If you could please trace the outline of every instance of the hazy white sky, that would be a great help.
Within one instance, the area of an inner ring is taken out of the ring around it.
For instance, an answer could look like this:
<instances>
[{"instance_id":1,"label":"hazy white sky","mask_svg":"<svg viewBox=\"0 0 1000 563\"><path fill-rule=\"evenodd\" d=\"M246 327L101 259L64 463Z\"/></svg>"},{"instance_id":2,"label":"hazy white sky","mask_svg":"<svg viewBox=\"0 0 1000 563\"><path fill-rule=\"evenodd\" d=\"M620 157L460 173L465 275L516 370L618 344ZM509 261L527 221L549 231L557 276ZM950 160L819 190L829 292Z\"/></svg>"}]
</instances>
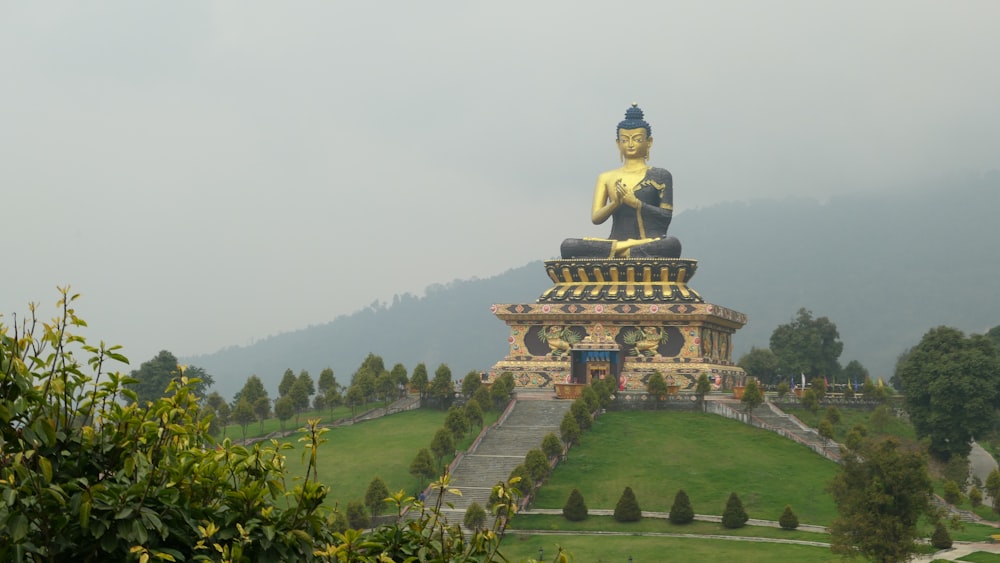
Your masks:
<instances>
[{"instance_id":1,"label":"hazy white sky","mask_svg":"<svg viewBox=\"0 0 1000 563\"><path fill-rule=\"evenodd\" d=\"M0 233L4 240L0 308L6 320L35 300L52 309L56 285L69 284L84 296L77 309L91 324L89 336L124 345L135 366L164 349L187 356L331 320L370 303L457 278L484 277L556 254L563 237L607 234L589 223L590 198L597 173L617 165L613 130L631 101L639 102L654 130L653 163L673 171L678 210L732 200L805 194L820 199L866 189L897 189L956 170L1000 169L999 3L995 1L681 2L506 1L256 2L159 1L28 2L0 0Z\"/></svg>"}]
</instances>

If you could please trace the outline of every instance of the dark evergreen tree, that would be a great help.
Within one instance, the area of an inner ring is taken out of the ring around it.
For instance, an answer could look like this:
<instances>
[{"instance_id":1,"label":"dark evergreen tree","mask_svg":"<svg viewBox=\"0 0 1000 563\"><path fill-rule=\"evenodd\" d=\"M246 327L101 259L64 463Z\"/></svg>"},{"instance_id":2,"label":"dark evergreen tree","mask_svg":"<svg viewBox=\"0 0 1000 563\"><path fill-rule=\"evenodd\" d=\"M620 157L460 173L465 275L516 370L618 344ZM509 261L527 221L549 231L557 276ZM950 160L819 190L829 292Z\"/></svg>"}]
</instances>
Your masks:
<instances>
[{"instance_id":1,"label":"dark evergreen tree","mask_svg":"<svg viewBox=\"0 0 1000 563\"><path fill-rule=\"evenodd\" d=\"M513 486L519 491L522 497L528 497L533 491L534 483L532 479L530 471L524 463L517 465L508 478L509 481L513 481L516 477L519 480Z\"/></svg>"},{"instance_id":2,"label":"dark evergreen tree","mask_svg":"<svg viewBox=\"0 0 1000 563\"><path fill-rule=\"evenodd\" d=\"M790 323L778 326L771 335L769 348L777 358L779 374L804 374L808 376L835 375L841 370L838 359L843 349L836 326L826 317L813 318L811 311L801 307Z\"/></svg>"},{"instance_id":3,"label":"dark evergreen tree","mask_svg":"<svg viewBox=\"0 0 1000 563\"><path fill-rule=\"evenodd\" d=\"M292 369L288 368L284 372L278 388L279 397L284 397L289 393L297 378Z\"/></svg>"},{"instance_id":4,"label":"dark evergreen tree","mask_svg":"<svg viewBox=\"0 0 1000 563\"><path fill-rule=\"evenodd\" d=\"M490 412L495 411L492 398L490 394L491 390L487 386L481 385L475 392L472 399L479 404L482 409Z\"/></svg>"},{"instance_id":5,"label":"dark evergreen tree","mask_svg":"<svg viewBox=\"0 0 1000 563\"><path fill-rule=\"evenodd\" d=\"M358 500L353 500L348 502L346 510L346 516L348 524L352 529L364 529L369 527L370 523L368 512L362 502Z\"/></svg>"},{"instance_id":6,"label":"dark evergreen tree","mask_svg":"<svg viewBox=\"0 0 1000 563\"><path fill-rule=\"evenodd\" d=\"M1000 469L994 468L988 475L987 479L984 486L987 493L992 500L992 509L995 514L1000 514Z\"/></svg>"},{"instance_id":7,"label":"dark evergreen tree","mask_svg":"<svg viewBox=\"0 0 1000 563\"><path fill-rule=\"evenodd\" d=\"M835 406L832 405L827 408L825 416L826 419L830 420L831 424L836 425L840 423L842 416L841 411Z\"/></svg>"},{"instance_id":8,"label":"dark evergreen tree","mask_svg":"<svg viewBox=\"0 0 1000 563\"><path fill-rule=\"evenodd\" d=\"M256 419L253 407L246 399L241 398L237 403L232 413L232 420L241 427L244 441L246 438L248 425Z\"/></svg>"},{"instance_id":9,"label":"dark evergreen tree","mask_svg":"<svg viewBox=\"0 0 1000 563\"><path fill-rule=\"evenodd\" d=\"M563 443L569 447L578 442L581 434L581 431L576 419L571 412L566 412L560 425L560 432Z\"/></svg>"},{"instance_id":10,"label":"dark evergreen tree","mask_svg":"<svg viewBox=\"0 0 1000 563\"><path fill-rule=\"evenodd\" d=\"M764 402L764 395L759 385L755 379L749 378L744 389L744 392L741 401L747 413L752 415L752 410Z\"/></svg>"},{"instance_id":11,"label":"dark evergreen tree","mask_svg":"<svg viewBox=\"0 0 1000 563\"><path fill-rule=\"evenodd\" d=\"M453 434L446 428L440 428L433 437L430 449L437 460L439 469L443 469L443 461L446 456L454 453L455 449Z\"/></svg>"},{"instance_id":12,"label":"dark evergreen tree","mask_svg":"<svg viewBox=\"0 0 1000 563\"><path fill-rule=\"evenodd\" d=\"M627 486L619 499L614 510L614 519L619 522L632 522L639 521L642 517L641 511L633 490Z\"/></svg>"},{"instance_id":13,"label":"dark evergreen tree","mask_svg":"<svg viewBox=\"0 0 1000 563\"><path fill-rule=\"evenodd\" d=\"M178 362L176 358L171 352L163 350L154 358L141 364L139 369L131 372L131 377L137 379L136 383L130 384L130 388L137 394L137 402L142 404L146 401L152 401L162 397L171 380L179 375Z\"/></svg>"},{"instance_id":14,"label":"dark evergreen tree","mask_svg":"<svg viewBox=\"0 0 1000 563\"><path fill-rule=\"evenodd\" d=\"M589 412L597 412L601 406L599 397L595 389L591 386L583 387L581 394L581 397L587 405Z\"/></svg>"},{"instance_id":15,"label":"dark evergreen tree","mask_svg":"<svg viewBox=\"0 0 1000 563\"><path fill-rule=\"evenodd\" d=\"M967 457L973 440L994 429L997 410L1000 406L1000 354L988 337L977 335L967 337L956 329L942 326L928 331L916 346L900 358L895 371L895 380L901 385L905 401L904 405L918 437L929 439L928 451L938 460L946 461L954 455Z\"/></svg>"},{"instance_id":16,"label":"dark evergreen tree","mask_svg":"<svg viewBox=\"0 0 1000 563\"><path fill-rule=\"evenodd\" d=\"M942 522L938 522L935 527L935 529L931 537L931 545L938 549L950 549L953 544L950 534Z\"/></svg>"},{"instance_id":17,"label":"dark evergreen tree","mask_svg":"<svg viewBox=\"0 0 1000 563\"><path fill-rule=\"evenodd\" d=\"M695 392L699 404L704 411L704 404L705 396L711 392L711 382L709 381L707 373L703 372L698 376Z\"/></svg>"},{"instance_id":18,"label":"dark evergreen tree","mask_svg":"<svg viewBox=\"0 0 1000 563\"><path fill-rule=\"evenodd\" d=\"M381 374L385 369L384 359L380 356L370 352L359 368L359 371L363 370L367 370L376 375Z\"/></svg>"},{"instance_id":19,"label":"dark evergreen tree","mask_svg":"<svg viewBox=\"0 0 1000 563\"><path fill-rule=\"evenodd\" d=\"M582 431L589 429L592 425L593 420L591 414L585 401L581 399L575 399L571 405L570 412L576 420L577 424Z\"/></svg>"},{"instance_id":20,"label":"dark evergreen tree","mask_svg":"<svg viewBox=\"0 0 1000 563\"><path fill-rule=\"evenodd\" d=\"M541 449L535 448L530 450L525 457L525 465L529 471L533 481L538 483L544 480L548 475L551 469L547 458Z\"/></svg>"},{"instance_id":21,"label":"dark evergreen tree","mask_svg":"<svg viewBox=\"0 0 1000 563\"><path fill-rule=\"evenodd\" d=\"M275 401L275 406L274 408L275 414L278 419L282 430L284 430L285 422L292 418L295 412L294 406L291 398L287 396L283 396Z\"/></svg>"},{"instance_id":22,"label":"dark evergreen tree","mask_svg":"<svg viewBox=\"0 0 1000 563\"><path fill-rule=\"evenodd\" d=\"M956 505L962 502L963 499L961 490L957 482L950 479L945 481L943 488L943 496L946 501L951 504Z\"/></svg>"},{"instance_id":23,"label":"dark evergreen tree","mask_svg":"<svg viewBox=\"0 0 1000 563\"><path fill-rule=\"evenodd\" d=\"M982 491L978 487L974 486L969 490L968 495L969 501L973 508L977 508L982 505L983 497Z\"/></svg>"},{"instance_id":24,"label":"dark evergreen tree","mask_svg":"<svg viewBox=\"0 0 1000 563\"><path fill-rule=\"evenodd\" d=\"M485 524L487 515L485 510L481 505L474 501L466 510L463 520L463 523L467 529L475 531L481 529Z\"/></svg>"},{"instance_id":25,"label":"dark evergreen tree","mask_svg":"<svg viewBox=\"0 0 1000 563\"><path fill-rule=\"evenodd\" d=\"M514 381L513 374L509 372L505 372L494 381L490 389L490 394L493 405L493 410L502 411L510 401L510 395L514 388Z\"/></svg>"},{"instance_id":26,"label":"dark evergreen tree","mask_svg":"<svg viewBox=\"0 0 1000 563\"><path fill-rule=\"evenodd\" d=\"M817 432L821 437L829 439L833 439L834 435L834 428L829 419L823 418L819 423L817 428Z\"/></svg>"},{"instance_id":27,"label":"dark evergreen tree","mask_svg":"<svg viewBox=\"0 0 1000 563\"><path fill-rule=\"evenodd\" d=\"M259 422L259 428L260 432L263 432L263 422L270 417L271 412L270 399L266 396L262 396L255 401L252 406L256 417Z\"/></svg>"},{"instance_id":28,"label":"dark evergreen tree","mask_svg":"<svg viewBox=\"0 0 1000 563\"><path fill-rule=\"evenodd\" d=\"M408 383L408 376L407 371L404 365L400 363L396 363L393 367L390 374L395 385L401 393L405 393L405 390Z\"/></svg>"},{"instance_id":29,"label":"dark evergreen tree","mask_svg":"<svg viewBox=\"0 0 1000 563\"><path fill-rule=\"evenodd\" d=\"M410 386L419 393L422 399L426 395L429 385L428 372L424 363L419 363L414 369L410 379Z\"/></svg>"},{"instance_id":30,"label":"dark evergreen tree","mask_svg":"<svg viewBox=\"0 0 1000 563\"><path fill-rule=\"evenodd\" d=\"M238 403L240 399L245 399L252 408L255 402L261 397L267 397L268 394L260 378L256 375L250 375L247 379L243 387L234 402Z\"/></svg>"},{"instance_id":31,"label":"dark evergreen tree","mask_svg":"<svg viewBox=\"0 0 1000 563\"><path fill-rule=\"evenodd\" d=\"M739 359L738 363L739 367L743 368L746 374L757 379L765 384L774 384L779 382L778 359L770 349L752 347L750 351Z\"/></svg>"},{"instance_id":32,"label":"dark evergreen tree","mask_svg":"<svg viewBox=\"0 0 1000 563\"><path fill-rule=\"evenodd\" d=\"M384 402L389 402L395 399L397 395L397 386L393 377L389 371L384 371L376 377L376 393Z\"/></svg>"},{"instance_id":33,"label":"dark evergreen tree","mask_svg":"<svg viewBox=\"0 0 1000 563\"><path fill-rule=\"evenodd\" d=\"M575 522L585 520L588 515L588 510L586 506L582 495L577 488L573 488L563 508L563 515L567 520Z\"/></svg>"},{"instance_id":34,"label":"dark evergreen tree","mask_svg":"<svg viewBox=\"0 0 1000 563\"><path fill-rule=\"evenodd\" d=\"M688 495L682 488L676 493L674 501L670 509L669 516L669 520L675 524L686 524L694 521L694 511Z\"/></svg>"},{"instance_id":35,"label":"dark evergreen tree","mask_svg":"<svg viewBox=\"0 0 1000 563\"><path fill-rule=\"evenodd\" d=\"M484 422L484 415L480 403L474 399L469 399L463 410L464 415L470 427L474 426L482 430Z\"/></svg>"},{"instance_id":36,"label":"dark evergreen tree","mask_svg":"<svg viewBox=\"0 0 1000 563\"><path fill-rule=\"evenodd\" d=\"M330 525L330 530L333 532L342 534L348 530L350 526L344 511L338 509L334 512L332 521Z\"/></svg>"},{"instance_id":37,"label":"dark evergreen tree","mask_svg":"<svg viewBox=\"0 0 1000 563\"><path fill-rule=\"evenodd\" d=\"M461 388L463 396L468 399L474 396L476 391L482 386L482 378L478 371L469 371L462 381Z\"/></svg>"},{"instance_id":38,"label":"dark evergreen tree","mask_svg":"<svg viewBox=\"0 0 1000 563\"><path fill-rule=\"evenodd\" d=\"M830 527L832 549L834 553L852 556L856 554L879 561L904 561L917 549L918 523L921 517L929 512L932 484L927 473L924 455L920 451L904 449L893 437L873 443L863 442L859 448L845 451L840 471L828 487L840 513Z\"/></svg>"},{"instance_id":39,"label":"dark evergreen tree","mask_svg":"<svg viewBox=\"0 0 1000 563\"><path fill-rule=\"evenodd\" d=\"M727 501L727 504L722 516L722 523L724 527L731 529L742 528L748 520L748 515L743 506L742 502L736 493L733 491Z\"/></svg>"},{"instance_id":40,"label":"dark evergreen tree","mask_svg":"<svg viewBox=\"0 0 1000 563\"><path fill-rule=\"evenodd\" d=\"M646 390L649 395L655 398L657 407L658 409L660 407L660 403L665 399L668 393L667 383L661 372L656 371L648 378L646 385Z\"/></svg>"},{"instance_id":41,"label":"dark evergreen tree","mask_svg":"<svg viewBox=\"0 0 1000 563\"><path fill-rule=\"evenodd\" d=\"M545 436L542 442L542 450L548 458L558 457L562 454L563 448L562 444L558 437L553 433L551 432Z\"/></svg>"},{"instance_id":42,"label":"dark evergreen tree","mask_svg":"<svg viewBox=\"0 0 1000 563\"><path fill-rule=\"evenodd\" d=\"M425 483L436 477L436 471L433 459L430 452L427 448L421 448L411 463L409 469L409 473L418 479L421 489Z\"/></svg>"},{"instance_id":43,"label":"dark evergreen tree","mask_svg":"<svg viewBox=\"0 0 1000 563\"><path fill-rule=\"evenodd\" d=\"M816 392L812 389L808 389L804 391L800 400L802 406L811 412L816 413L819 407L819 400Z\"/></svg>"},{"instance_id":44,"label":"dark evergreen tree","mask_svg":"<svg viewBox=\"0 0 1000 563\"><path fill-rule=\"evenodd\" d=\"M454 385L451 372L447 365L442 363L435 372L434 378L430 384L428 393L441 409L446 409L450 406L454 393Z\"/></svg>"},{"instance_id":45,"label":"dark evergreen tree","mask_svg":"<svg viewBox=\"0 0 1000 563\"><path fill-rule=\"evenodd\" d=\"M797 517L793 511L790 505L786 505L779 519L779 524L783 529L790 530L794 530L800 525Z\"/></svg>"},{"instance_id":46,"label":"dark evergreen tree","mask_svg":"<svg viewBox=\"0 0 1000 563\"><path fill-rule=\"evenodd\" d=\"M468 422L462 408L455 406L451 406L448 410L444 425L452 434L457 442L464 438L469 428Z\"/></svg>"},{"instance_id":47,"label":"dark evergreen tree","mask_svg":"<svg viewBox=\"0 0 1000 563\"><path fill-rule=\"evenodd\" d=\"M299 425L299 415L308 408L310 402L309 387L309 383L301 378L296 378L287 396L291 399L295 412L295 424Z\"/></svg>"},{"instance_id":48,"label":"dark evergreen tree","mask_svg":"<svg viewBox=\"0 0 1000 563\"><path fill-rule=\"evenodd\" d=\"M609 378L592 380L591 386L597 394L599 401L599 406L602 408L607 408L611 404L614 393L616 389L613 379Z\"/></svg>"},{"instance_id":49,"label":"dark evergreen tree","mask_svg":"<svg viewBox=\"0 0 1000 563\"><path fill-rule=\"evenodd\" d=\"M372 518L378 517L385 505L385 499L390 496L387 486L381 477L377 476L372 479L367 488L364 501L365 505L370 511Z\"/></svg>"}]
</instances>

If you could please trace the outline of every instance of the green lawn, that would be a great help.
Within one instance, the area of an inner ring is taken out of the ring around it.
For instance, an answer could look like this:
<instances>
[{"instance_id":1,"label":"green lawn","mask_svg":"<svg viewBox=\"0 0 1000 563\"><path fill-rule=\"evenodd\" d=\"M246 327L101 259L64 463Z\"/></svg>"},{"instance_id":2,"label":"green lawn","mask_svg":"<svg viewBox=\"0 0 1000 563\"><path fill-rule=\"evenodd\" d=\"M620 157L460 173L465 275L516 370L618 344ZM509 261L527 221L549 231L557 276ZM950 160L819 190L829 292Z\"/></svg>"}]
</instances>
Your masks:
<instances>
[{"instance_id":1,"label":"green lawn","mask_svg":"<svg viewBox=\"0 0 1000 563\"><path fill-rule=\"evenodd\" d=\"M539 492L534 506L541 508L561 508L573 487L579 488L588 507L613 509L625 486L632 486L642 510L668 511L678 489L684 488L690 498L695 512L701 514L722 514L730 491L738 494L751 518L777 520L786 504L790 504L803 524L828 525L835 516L835 506L825 489L837 470L837 465L806 448L780 436L711 414L661 411L657 412L611 412L599 418Z\"/></svg>"},{"instance_id":2,"label":"green lawn","mask_svg":"<svg viewBox=\"0 0 1000 563\"><path fill-rule=\"evenodd\" d=\"M572 487L579 487L589 508L613 508L626 484L634 488L642 510L668 511L678 488L685 488L697 514L721 514L730 491L738 492L751 518L777 520L785 504L791 504L802 523L828 525L836 513L825 487L837 470L837 465L801 446L779 436L710 414L662 412L613 412L600 417L540 491L534 507L561 508ZM537 557L538 546L544 546L547 560L561 544L575 554L577 562L608 561L659 561L667 551L691 561L837 561L827 548L716 539L633 536L641 532L764 537L829 542L825 534L757 527L728 530L715 523L699 522L677 527L664 520L648 518L633 524L616 523L612 518L593 516L580 523L570 523L560 516L519 515L514 520L502 553L512 562ZM372 477L381 476L391 491L405 489L409 494L418 495L418 484L407 470L418 449L428 447L435 432L442 426L446 412L422 408L350 426L330 429L319 451L319 478L332 488L328 502L344 505L351 500L361 500ZM290 476L304 475L302 447L296 434L283 440L296 446L286 452ZM964 530L950 531L954 540L982 540L997 530L985 526L966 525ZM526 530L546 530L568 535L536 535ZM465 439L458 449L466 449L478 431ZM497 413L487 414L486 425L496 421Z\"/></svg>"},{"instance_id":3,"label":"green lawn","mask_svg":"<svg viewBox=\"0 0 1000 563\"><path fill-rule=\"evenodd\" d=\"M419 496L418 482L408 471L411 462L421 448L429 448L434 435L444 423L446 412L441 410L417 409L348 426L329 429L324 435L326 442L318 450L319 479L332 489L327 503L339 502L342 507L351 500L362 500L368 485L375 476L381 476L391 493L403 489L413 496ZM303 449L298 440L301 435L297 434L282 440L293 445L297 448L286 452L290 475L302 476L305 472L302 455ZM480 431L476 427L458 448L465 450ZM499 413L484 413L484 426L496 422ZM450 462L453 456L449 456L444 463Z\"/></svg>"},{"instance_id":4,"label":"green lawn","mask_svg":"<svg viewBox=\"0 0 1000 563\"><path fill-rule=\"evenodd\" d=\"M958 561L964 561L978 563L1000 563L1000 554L985 552L974 552L958 559Z\"/></svg>"},{"instance_id":5,"label":"green lawn","mask_svg":"<svg viewBox=\"0 0 1000 563\"><path fill-rule=\"evenodd\" d=\"M841 558L832 554L828 548L772 543L762 543L716 539L602 535L547 535L513 534L505 538L500 551L508 560L513 562L537 559L539 546L544 549L544 561L552 561L558 546L562 546L573 555L572 562L577 563L617 562L625 563L631 555L633 563L676 561L707 563L750 563L757 562L780 563L825 563L842 562Z\"/></svg>"}]
</instances>

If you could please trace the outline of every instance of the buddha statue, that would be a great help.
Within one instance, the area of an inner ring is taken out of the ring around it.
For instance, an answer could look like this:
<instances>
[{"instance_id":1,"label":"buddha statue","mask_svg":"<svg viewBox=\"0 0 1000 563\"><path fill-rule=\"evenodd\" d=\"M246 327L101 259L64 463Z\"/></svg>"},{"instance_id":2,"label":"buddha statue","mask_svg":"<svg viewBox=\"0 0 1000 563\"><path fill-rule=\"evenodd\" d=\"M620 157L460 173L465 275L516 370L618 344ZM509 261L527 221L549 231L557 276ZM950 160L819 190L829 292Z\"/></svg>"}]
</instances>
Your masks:
<instances>
[{"instance_id":1,"label":"buddha statue","mask_svg":"<svg viewBox=\"0 0 1000 563\"><path fill-rule=\"evenodd\" d=\"M599 175L593 197L592 218L593 224L602 224L610 217L612 221L611 233L607 239L596 238L566 239L561 246L562 259L592 258L680 258L681 246L678 238L666 235L672 216L672 178L669 170L648 166L648 160L653 140L650 125L645 121L642 110L634 103L625 113L625 119L617 125L617 143L623 166Z\"/></svg>"}]
</instances>

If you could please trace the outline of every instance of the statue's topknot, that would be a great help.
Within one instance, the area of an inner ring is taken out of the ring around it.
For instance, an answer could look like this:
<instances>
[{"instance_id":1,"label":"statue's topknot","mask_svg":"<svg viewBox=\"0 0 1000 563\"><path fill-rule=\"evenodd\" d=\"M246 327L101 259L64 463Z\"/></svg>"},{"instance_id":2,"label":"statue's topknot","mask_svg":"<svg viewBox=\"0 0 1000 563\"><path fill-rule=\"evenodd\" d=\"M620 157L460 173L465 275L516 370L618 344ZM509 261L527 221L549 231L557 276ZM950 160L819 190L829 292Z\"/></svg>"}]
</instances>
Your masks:
<instances>
[{"instance_id":1,"label":"statue's topknot","mask_svg":"<svg viewBox=\"0 0 1000 563\"><path fill-rule=\"evenodd\" d=\"M651 136L651 127L644 119L644 115L642 110L638 108L637 103L633 103L625 112L625 119L618 124L616 130L616 136L621 129L633 129L644 128L646 131L648 136Z\"/></svg>"}]
</instances>

